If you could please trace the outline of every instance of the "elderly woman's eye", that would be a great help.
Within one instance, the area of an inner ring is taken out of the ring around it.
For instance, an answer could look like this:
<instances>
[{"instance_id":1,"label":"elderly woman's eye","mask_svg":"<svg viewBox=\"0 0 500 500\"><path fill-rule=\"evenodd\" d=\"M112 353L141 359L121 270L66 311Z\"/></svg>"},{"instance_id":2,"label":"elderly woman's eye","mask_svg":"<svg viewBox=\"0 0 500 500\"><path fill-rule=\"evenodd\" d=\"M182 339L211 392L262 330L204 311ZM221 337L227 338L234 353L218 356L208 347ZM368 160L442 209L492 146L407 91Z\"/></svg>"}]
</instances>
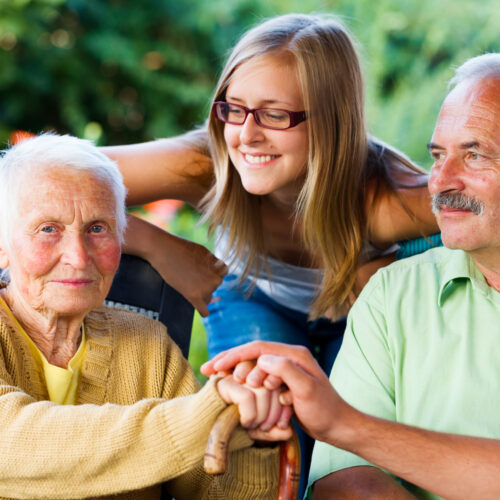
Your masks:
<instances>
[{"instance_id":1,"label":"elderly woman's eye","mask_svg":"<svg viewBox=\"0 0 500 500\"><path fill-rule=\"evenodd\" d=\"M105 230L104 226L99 224L95 224L90 227L90 232L98 234L104 232Z\"/></svg>"}]
</instances>

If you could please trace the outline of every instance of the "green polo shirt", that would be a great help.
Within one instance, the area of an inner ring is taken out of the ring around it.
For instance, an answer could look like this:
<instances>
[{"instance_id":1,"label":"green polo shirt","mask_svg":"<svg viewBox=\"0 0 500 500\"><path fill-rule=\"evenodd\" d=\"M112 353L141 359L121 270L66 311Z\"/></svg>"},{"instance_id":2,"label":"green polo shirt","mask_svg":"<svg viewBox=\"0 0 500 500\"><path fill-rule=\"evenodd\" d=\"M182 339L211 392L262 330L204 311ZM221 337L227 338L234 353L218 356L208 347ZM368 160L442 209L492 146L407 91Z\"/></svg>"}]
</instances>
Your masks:
<instances>
[{"instance_id":1,"label":"green polo shirt","mask_svg":"<svg viewBox=\"0 0 500 500\"><path fill-rule=\"evenodd\" d=\"M330 380L341 396L352 405L365 413L398 422L436 431L500 439L500 293L488 286L484 277L464 251L438 248L417 256L397 262L377 272L367 285L351 310L343 343L333 368ZM368 463L360 457L317 441L313 454L309 484L334 471ZM420 499L435 499L439 497L414 486L405 484Z\"/></svg>"}]
</instances>

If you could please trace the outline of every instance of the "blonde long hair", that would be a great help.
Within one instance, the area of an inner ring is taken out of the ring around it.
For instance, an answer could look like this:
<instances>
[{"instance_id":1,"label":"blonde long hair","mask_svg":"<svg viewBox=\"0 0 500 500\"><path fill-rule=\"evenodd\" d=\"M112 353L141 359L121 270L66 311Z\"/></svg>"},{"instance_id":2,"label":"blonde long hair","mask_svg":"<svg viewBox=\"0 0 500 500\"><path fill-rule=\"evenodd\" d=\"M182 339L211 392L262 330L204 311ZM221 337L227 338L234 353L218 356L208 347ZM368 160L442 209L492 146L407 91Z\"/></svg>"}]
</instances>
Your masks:
<instances>
[{"instance_id":1,"label":"blonde long hair","mask_svg":"<svg viewBox=\"0 0 500 500\"><path fill-rule=\"evenodd\" d=\"M332 305L343 305L347 300L355 281L359 258L366 234L365 200L366 183L374 179L378 186L394 189L390 170L398 163L413 170L418 170L407 159L373 139L367 139L364 114L364 83L358 58L354 44L345 28L332 16L290 14L270 19L247 32L233 49L219 79L213 101L224 100L226 91L235 70L248 60L268 55L288 57L294 62L305 109L308 113L307 127L309 142L308 166L305 180L296 204L296 216L303 221L303 238L307 248L319 253L325 270L319 293L311 309L311 318L321 315ZM252 272L259 272L262 266L260 256L265 256L260 207L262 197L246 192L229 157L224 135L224 125L211 114L208 124L210 150L214 164L215 183L201 204L212 229L219 227L228 237L230 251L229 260L244 262L242 281Z\"/></svg>"}]
</instances>

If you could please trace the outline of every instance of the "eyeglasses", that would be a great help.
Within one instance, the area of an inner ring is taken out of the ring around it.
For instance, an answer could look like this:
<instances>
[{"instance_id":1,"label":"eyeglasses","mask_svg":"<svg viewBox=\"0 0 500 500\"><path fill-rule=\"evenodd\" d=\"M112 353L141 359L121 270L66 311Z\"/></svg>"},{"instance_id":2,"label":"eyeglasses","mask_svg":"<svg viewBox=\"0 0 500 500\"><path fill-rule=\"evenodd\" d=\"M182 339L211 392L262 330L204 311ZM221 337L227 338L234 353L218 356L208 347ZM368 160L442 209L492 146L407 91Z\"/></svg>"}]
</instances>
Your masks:
<instances>
[{"instance_id":1,"label":"eyeglasses","mask_svg":"<svg viewBox=\"0 0 500 500\"><path fill-rule=\"evenodd\" d=\"M248 114L253 114L256 123L261 127L276 130L283 130L291 128L306 120L307 116L305 111L296 112L272 108L260 108L250 109L241 105L220 101L216 101L213 105L213 111L218 119L225 123L240 125L245 123Z\"/></svg>"}]
</instances>

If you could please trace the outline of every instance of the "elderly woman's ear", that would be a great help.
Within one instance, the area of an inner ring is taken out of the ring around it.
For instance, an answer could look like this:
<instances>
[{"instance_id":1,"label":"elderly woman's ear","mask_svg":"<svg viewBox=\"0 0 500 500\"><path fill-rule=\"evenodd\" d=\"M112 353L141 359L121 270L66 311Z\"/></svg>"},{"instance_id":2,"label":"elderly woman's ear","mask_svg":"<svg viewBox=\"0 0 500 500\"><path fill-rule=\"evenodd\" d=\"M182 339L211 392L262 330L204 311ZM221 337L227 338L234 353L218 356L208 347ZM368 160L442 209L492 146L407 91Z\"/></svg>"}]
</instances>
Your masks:
<instances>
[{"instance_id":1,"label":"elderly woman's ear","mask_svg":"<svg viewBox=\"0 0 500 500\"><path fill-rule=\"evenodd\" d=\"M6 269L9 265L9 259L6 252L3 247L1 240L0 241L0 268L2 269Z\"/></svg>"}]
</instances>

